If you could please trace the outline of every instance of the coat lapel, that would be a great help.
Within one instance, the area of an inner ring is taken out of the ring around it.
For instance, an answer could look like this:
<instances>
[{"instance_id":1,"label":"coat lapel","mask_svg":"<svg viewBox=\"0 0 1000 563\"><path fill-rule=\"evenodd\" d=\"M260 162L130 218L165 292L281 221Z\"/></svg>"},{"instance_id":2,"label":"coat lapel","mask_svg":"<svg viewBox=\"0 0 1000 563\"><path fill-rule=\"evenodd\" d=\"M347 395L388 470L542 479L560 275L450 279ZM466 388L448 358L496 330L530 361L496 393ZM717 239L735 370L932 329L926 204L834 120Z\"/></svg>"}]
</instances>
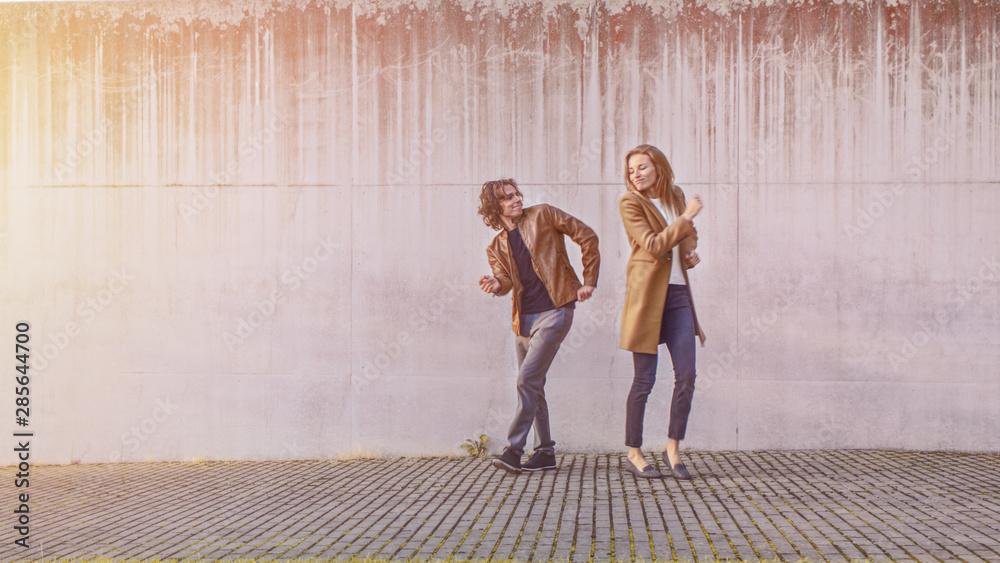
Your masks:
<instances>
[{"instance_id":1,"label":"coat lapel","mask_svg":"<svg viewBox=\"0 0 1000 563\"><path fill-rule=\"evenodd\" d=\"M667 227L667 223L665 218L660 212L656 205L648 198L637 192L633 191L634 196L640 203L643 207L647 216L652 220L652 226L654 226L658 232Z\"/></svg>"}]
</instances>

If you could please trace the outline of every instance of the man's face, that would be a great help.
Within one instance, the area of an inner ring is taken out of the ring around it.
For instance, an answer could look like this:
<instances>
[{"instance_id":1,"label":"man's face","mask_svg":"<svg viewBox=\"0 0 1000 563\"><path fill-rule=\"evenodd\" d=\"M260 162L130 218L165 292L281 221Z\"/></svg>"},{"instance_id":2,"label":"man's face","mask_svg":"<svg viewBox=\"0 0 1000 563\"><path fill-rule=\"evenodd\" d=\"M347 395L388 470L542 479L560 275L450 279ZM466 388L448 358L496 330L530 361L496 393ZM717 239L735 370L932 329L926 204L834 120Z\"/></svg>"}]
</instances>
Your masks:
<instances>
[{"instance_id":1,"label":"man's face","mask_svg":"<svg viewBox=\"0 0 1000 563\"><path fill-rule=\"evenodd\" d=\"M503 194L500 198L500 202L502 207L502 217L512 220L522 215L522 196L511 184L503 184Z\"/></svg>"}]
</instances>

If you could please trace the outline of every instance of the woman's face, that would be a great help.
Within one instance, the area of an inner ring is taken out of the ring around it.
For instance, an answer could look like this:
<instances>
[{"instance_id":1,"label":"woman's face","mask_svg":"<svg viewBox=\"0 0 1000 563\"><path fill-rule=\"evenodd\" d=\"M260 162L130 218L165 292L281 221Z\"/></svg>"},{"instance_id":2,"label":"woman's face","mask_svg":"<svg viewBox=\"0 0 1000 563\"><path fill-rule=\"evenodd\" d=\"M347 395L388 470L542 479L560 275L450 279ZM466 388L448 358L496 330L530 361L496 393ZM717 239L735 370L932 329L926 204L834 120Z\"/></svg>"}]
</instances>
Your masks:
<instances>
[{"instance_id":1,"label":"woman's face","mask_svg":"<svg viewBox=\"0 0 1000 563\"><path fill-rule=\"evenodd\" d=\"M657 177L656 170L650 157L645 154L640 153L631 156L628 161L628 166L629 178L633 185L637 190L645 192L656 185Z\"/></svg>"}]
</instances>

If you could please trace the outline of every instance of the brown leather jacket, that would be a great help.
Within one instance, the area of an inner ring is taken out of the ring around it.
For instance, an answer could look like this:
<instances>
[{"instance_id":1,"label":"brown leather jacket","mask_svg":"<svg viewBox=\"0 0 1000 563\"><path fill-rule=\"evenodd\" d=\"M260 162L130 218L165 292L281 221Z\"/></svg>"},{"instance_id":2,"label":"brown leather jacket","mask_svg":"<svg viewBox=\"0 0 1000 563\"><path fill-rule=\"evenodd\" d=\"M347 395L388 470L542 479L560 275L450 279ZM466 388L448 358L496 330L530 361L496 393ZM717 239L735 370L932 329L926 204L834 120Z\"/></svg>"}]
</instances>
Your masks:
<instances>
[{"instance_id":1,"label":"brown leather jacket","mask_svg":"<svg viewBox=\"0 0 1000 563\"><path fill-rule=\"evenodd\" d=\"M596 286L600 262L597 235L590 227L562 210L546 204L525 207L517 226L531 256L536 273L546 288L554 304L558 307L564 306L577 298L577 291L582 285ZM512 325L515 334L519 334L519 324L520 298L522 289L515 261L511 254L506 230L502 230L486 249L492 273L502 285L495 295L504 295L513 289ZM583 267L583 284L579 280L569 261L564 242L564 234L581 246Z\"/></svg>"}]
</instances>

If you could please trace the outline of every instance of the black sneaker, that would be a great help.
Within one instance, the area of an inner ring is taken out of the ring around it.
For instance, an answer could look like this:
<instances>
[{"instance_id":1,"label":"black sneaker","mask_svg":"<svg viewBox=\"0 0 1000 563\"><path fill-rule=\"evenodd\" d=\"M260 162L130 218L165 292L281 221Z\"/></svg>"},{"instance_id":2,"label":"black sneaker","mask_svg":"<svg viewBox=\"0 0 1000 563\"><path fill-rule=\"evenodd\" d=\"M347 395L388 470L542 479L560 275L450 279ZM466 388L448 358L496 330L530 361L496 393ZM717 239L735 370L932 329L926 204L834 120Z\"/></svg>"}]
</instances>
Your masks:
<instances>
[{"instance_id":1,"label":"black sneaker","mask_svg":"<svg viewBox=\"0 0 1000 563\"><path fill-rule=\"evenodd\" d=\"M522 467L523 471L528 471L553 470L557 468L555 457L553 454L540 451L536 451Z\"/></svg>"},{"instance_id":2,"label":"black sneaker","mask_svg":"<svg viewBox=\"0 0 1000 563\"><path fill-rule=\"evenodd\" d=\"M505 448L502 454L493 460L492 463L495 467L505 470L511 473L520 473L522 468L520 461L520 457L512 453L509 448Z\"/></svg>"}]
</instances>

